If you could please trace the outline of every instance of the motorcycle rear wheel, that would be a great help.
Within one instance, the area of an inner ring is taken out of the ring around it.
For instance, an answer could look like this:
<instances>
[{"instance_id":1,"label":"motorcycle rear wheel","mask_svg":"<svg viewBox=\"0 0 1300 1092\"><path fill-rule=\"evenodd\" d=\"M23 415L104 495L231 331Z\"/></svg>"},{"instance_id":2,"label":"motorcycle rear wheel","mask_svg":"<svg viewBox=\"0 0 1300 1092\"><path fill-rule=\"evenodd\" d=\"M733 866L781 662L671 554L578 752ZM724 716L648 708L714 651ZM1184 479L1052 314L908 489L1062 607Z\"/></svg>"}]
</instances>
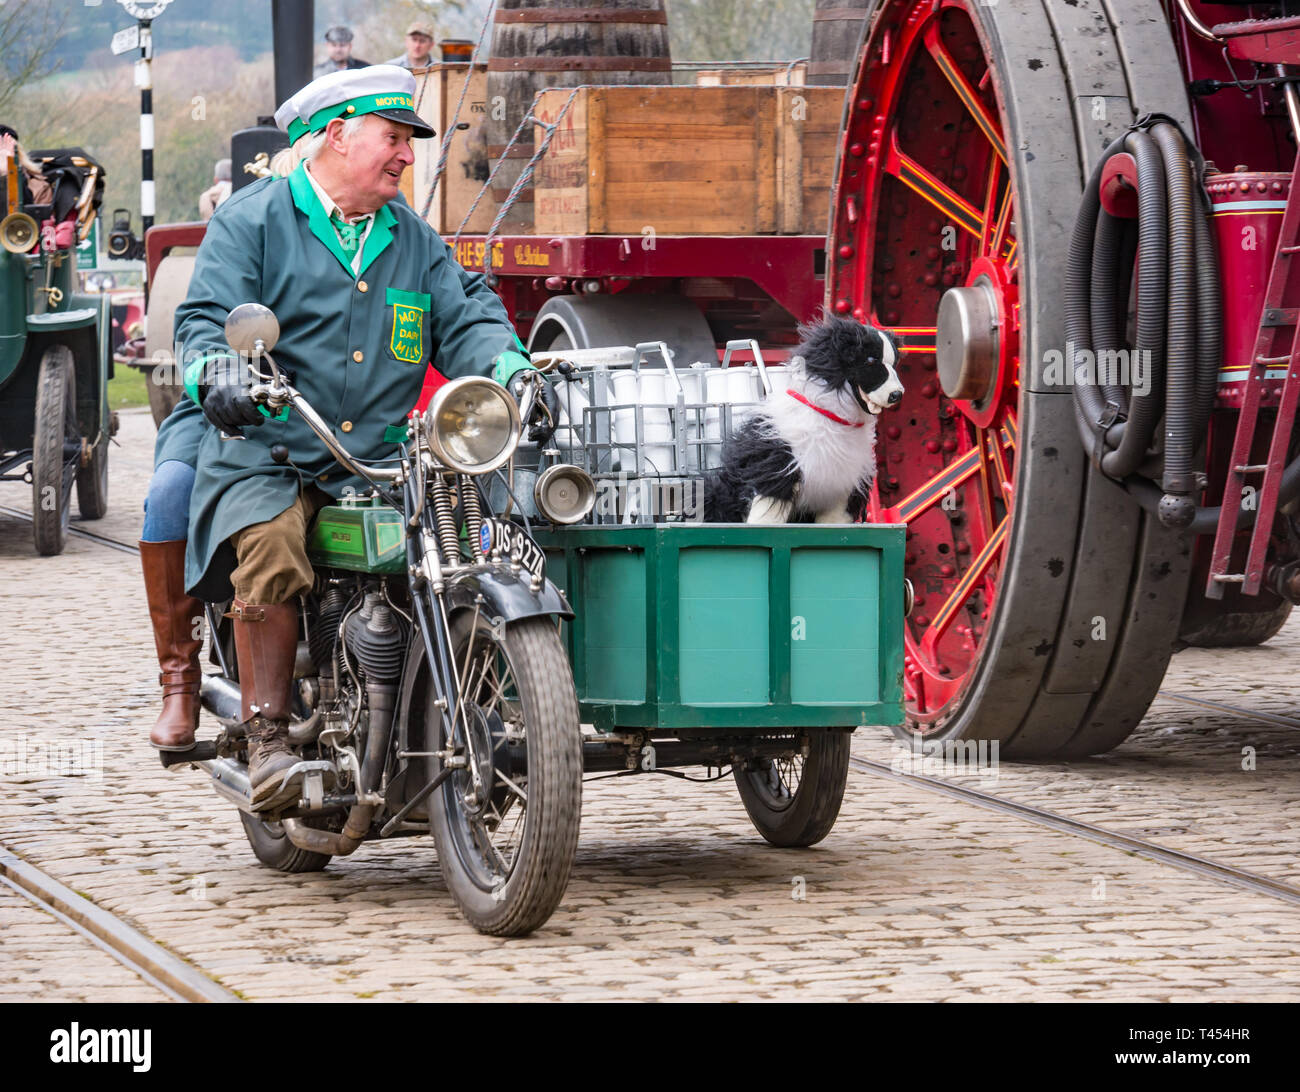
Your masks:
<instances>
[{"instance_id":1,"label":"motorcycle rear wheel","mask_svg":"<svg viewBox=\"0 0 1300 1092\"><path fill-rule=\"evenodd\" d=\"M474 788L469 770L456 770L430 798L429 813L443 879L464 917L482 934L520 937L544 925L559 904L566 887L576 849L581 811L582 743L578 706L569 662L554 623L545 617L527 618L495 629L486 617L466 612L452 621L451 646L462 678L462 697L480 744L477 752L491 763L491 786L482 805L469 799ZM430 714L427 739L440 738L436 720ZM464 727L457 724L457 750L464 755ZM431 693L425 709L436 715L435 694Z\"/></svg>"},{"instance_id":2,"label":"motorcycle rear wheel","mask_svg":"<svg viewBox=\"0 0 1300 1092\"><path fill-rule=\"evenodd\" d=\"M330 855L302 849L294 845L289 839L278 822L264 820L241 811L240 818L253 853L261 863L280 872L297 874L323 870L332 859ZM309 820L308 825L337 830L341 829L341 824L336 820L333 826L328 826L329 820Z\"/></svg>"}]
</instances>

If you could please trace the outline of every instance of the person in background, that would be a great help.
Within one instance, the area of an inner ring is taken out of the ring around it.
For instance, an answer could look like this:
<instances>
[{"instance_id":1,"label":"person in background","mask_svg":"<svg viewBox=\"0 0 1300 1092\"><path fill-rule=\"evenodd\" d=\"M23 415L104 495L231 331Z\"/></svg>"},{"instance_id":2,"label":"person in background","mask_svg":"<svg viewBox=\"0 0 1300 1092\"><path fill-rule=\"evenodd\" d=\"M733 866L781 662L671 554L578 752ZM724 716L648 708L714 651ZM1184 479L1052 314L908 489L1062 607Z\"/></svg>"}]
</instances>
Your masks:
<instances>
[{"instance_id":1,"label":"person in background","mask_svg":"<svg viewBox=\"0 0 1300 1092\"><path fill-rule=\"evenodd\" d=\"M216 161L214 168L214 178L213 185L201 194L198 202L201 220L207 222L220 204L230 196L232 188L231 175L231 160L226 158Z\"/></svg>"},{"instance_id":2,"label":"person in background","mask_svg":"<svg viewBox=\"0 0 1300 1092\"><path fill-rule=\"evenodd\" d=\"M6 179L10 157L16 157L20 172L19 202L24 205L44 205L53 202L52 188L41 172L40 166L31 160L19 142L17 132L10 126L0 123L0 179Z\"/></svg>"},{"instance_id":3,"label":"person in background","mask_svg":"<svg viewBox=\"0 0 1300 1092\"><path fill-rule=\"evenodd\" d=\"M327 46L328 57L314 68L314 76L321 76L334 71L356 69L367 67L370 63L352 57L353 31L345 25L335 25L328 28L324 35Z\"/></svg>"},{"instance_id":4,"label":"person in background","mask_svg":"<svg viewBox=\"0 0 1300 1092\"><path fill-rule=\"evenodd\" d=\"M405 53L385 63L411 69L418 69L427 67L434 62L430 52L433 44L433 27L427 23L416 21L408 26L405 39Z\"/></svg>"}]
</instances>

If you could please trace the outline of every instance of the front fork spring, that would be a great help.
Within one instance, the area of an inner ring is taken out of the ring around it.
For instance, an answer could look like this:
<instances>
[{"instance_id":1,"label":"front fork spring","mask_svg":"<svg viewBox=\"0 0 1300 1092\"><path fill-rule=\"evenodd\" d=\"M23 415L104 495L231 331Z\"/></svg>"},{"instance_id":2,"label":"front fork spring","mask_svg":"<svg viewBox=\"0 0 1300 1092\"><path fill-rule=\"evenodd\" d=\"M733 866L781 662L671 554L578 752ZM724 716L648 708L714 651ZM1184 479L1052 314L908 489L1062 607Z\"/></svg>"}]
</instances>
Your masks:
<instances>
[{"instance_id":1,"label":"front fork spring","mask_svg":"<svg viewBox=\"0 0 1300 1092\"><path fill-rule=\"evenodd\" d=\"M458 530L446 475L435 472L430 486L430 490L434 504L434 513L437 535L444 557L444 564L449 567L454 567L461 562Z\"/></svg>"}]
</instances>

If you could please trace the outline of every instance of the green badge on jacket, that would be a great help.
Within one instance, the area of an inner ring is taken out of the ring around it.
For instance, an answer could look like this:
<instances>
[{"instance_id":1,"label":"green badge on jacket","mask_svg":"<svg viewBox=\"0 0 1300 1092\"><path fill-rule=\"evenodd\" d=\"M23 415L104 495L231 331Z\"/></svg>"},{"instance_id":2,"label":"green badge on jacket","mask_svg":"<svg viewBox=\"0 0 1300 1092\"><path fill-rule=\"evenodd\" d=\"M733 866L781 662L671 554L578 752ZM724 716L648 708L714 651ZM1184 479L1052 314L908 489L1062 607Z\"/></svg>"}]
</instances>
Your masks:
<instances>
[{"instance_id":1,"label":"green badge on jacket","mask_svg":"<svg viewBox=\"0 0 1300 1092\"><path fill-rule=\"evenodd\" d=\"M424 319L429 301L429 294L404 291L389 288L386 301L392 307L393 319L390 349L396 359L409 363L418 364L423 358L423 337Z\"/></svg>"}]
</instances>

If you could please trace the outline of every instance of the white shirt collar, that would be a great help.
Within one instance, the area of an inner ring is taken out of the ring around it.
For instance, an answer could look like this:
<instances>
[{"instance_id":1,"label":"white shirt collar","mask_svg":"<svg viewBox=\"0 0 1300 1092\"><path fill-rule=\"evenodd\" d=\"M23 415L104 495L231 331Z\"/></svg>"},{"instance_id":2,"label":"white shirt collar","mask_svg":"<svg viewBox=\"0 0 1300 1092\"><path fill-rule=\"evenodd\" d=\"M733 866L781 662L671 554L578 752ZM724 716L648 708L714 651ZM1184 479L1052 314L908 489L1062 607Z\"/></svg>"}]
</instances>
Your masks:
<instances>
[{"instance_id":1,"label":"white shirt collar","mask_svg":"<svg viewBox=\"0 0 1300 1092\"><path fill-rule=\"evenodd\" d=\"M366 214L349 221L328 194L313 176L308 164L304 164L304 171L327 216L332 217L336 211L345 222L365 225L351 262L351 268L355 276L359 275L360 265L367 240L374 223L374 213Z\"/></svg>"}]
</instances>

